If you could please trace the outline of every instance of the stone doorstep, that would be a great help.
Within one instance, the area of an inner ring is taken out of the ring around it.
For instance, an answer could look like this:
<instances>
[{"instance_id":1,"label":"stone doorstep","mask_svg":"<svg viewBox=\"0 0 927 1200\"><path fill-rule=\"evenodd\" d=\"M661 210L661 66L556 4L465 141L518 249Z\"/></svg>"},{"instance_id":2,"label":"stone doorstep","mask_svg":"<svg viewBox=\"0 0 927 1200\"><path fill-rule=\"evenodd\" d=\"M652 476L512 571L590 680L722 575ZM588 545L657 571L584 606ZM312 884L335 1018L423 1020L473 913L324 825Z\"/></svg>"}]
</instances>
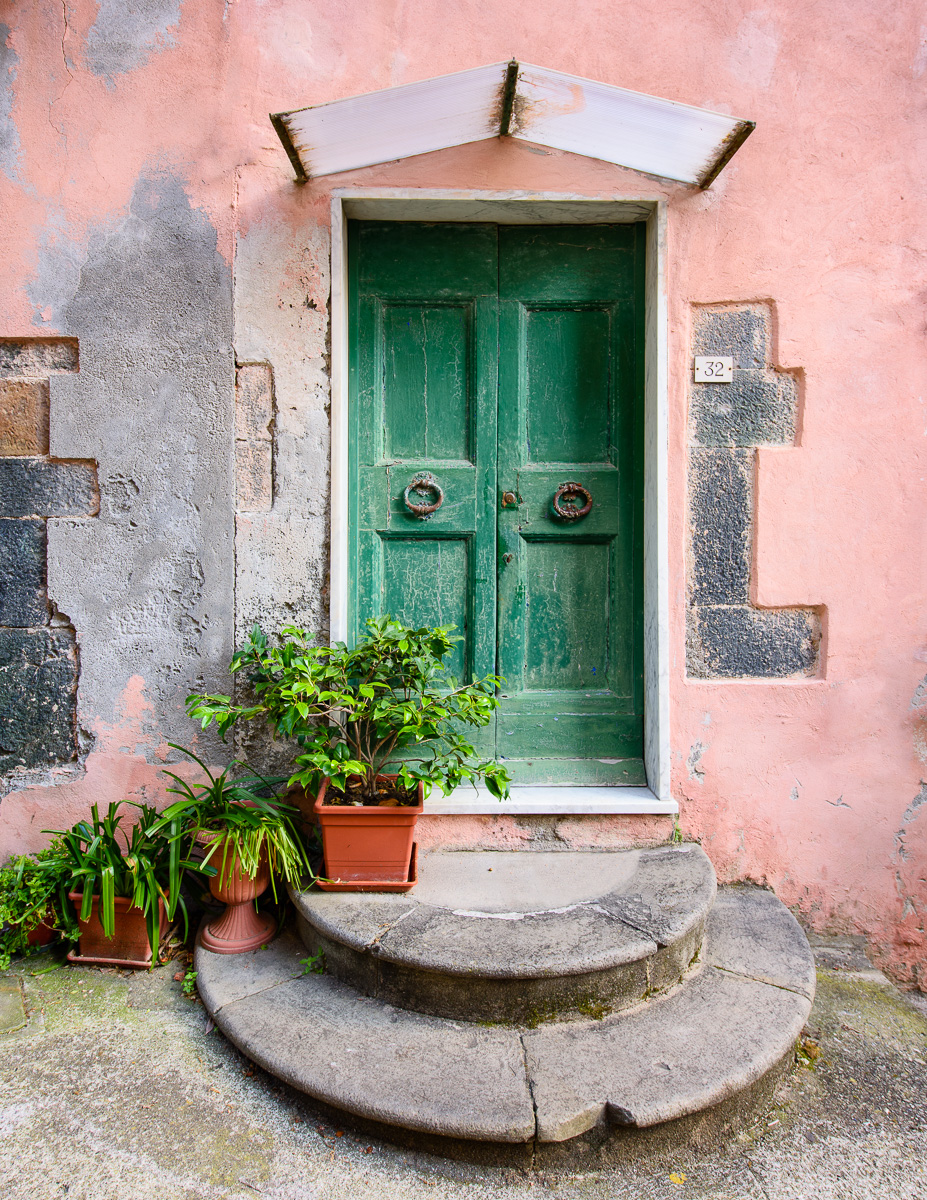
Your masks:
<instances>
[{"instance_id":1,"label":"stone doorstep","mask_svg":"<svg viewBox=\"0 0 927 1200\"><path fill-rule=\"evenodd\" d=\"M595 1128L613 1128L623 1136L687 1118L746 1094L785 1061L810 1012L815 968L803 931L772 893L752 888L724 888L709 920L700 968L680 986L640 1007L598 1021L559 1022L534 1030L475 1024L413 1013L362 995L327 975L302 975L301 956L305 953L294 933L287 931L268 950L240 956L219 956L197 949L198 985L208 1011L229 1039L260 1066L328 1106L383 1125L455 1139L514 1144L567 1142Z\"/></svg>"},{"instance_id":2,"label":"stone doorstep","mask_svg":"<svg viewBox=\"0 0 927 1200\"><path fill-rule=\"evenodd\" d=\"M328 972L357 990L403 1007L453 1019L503 1021L531 1024L554 1017L601 1015L638 1003L646 995L674 986L697 953L716 890L714 871L700 846L680 845L645 851L599 852L444 852L421 855L418 888L407 895L306 892L293 894L303 943L313 952L324 950Z\"/></svg>"}]
</instances>

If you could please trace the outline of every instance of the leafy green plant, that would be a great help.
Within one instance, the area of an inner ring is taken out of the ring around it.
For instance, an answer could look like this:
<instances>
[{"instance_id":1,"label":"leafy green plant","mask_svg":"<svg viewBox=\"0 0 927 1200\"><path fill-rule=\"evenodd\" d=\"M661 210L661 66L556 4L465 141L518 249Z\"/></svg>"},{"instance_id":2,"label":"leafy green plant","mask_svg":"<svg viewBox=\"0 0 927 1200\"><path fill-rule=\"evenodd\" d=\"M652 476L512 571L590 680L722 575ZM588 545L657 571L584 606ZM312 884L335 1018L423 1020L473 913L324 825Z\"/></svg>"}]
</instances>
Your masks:
<instances>
[{"instance_id":1,"label":"leafy green plant","mask_svg":"<svg viewBox=\"0 0 927 1200\"><path fill-rule=\"evenodd\" d=\"M194 999L196 995L196 981L198 972L190 967L185 973L181 983L181 988L183 996L188 999Z\"/></svg>"},{"instance_id":2,"label":"leafy green plant","mask_svg":"<svg viewBox=\"0 0 927 1200\"><path fill-rule=\"evenodd\" d=\"M174 824L183 829L188 837L198 838L205 851L202 867L207 874L220 876L221 884L233 870L237 861L248 876L256 876L265 854L271 869L271 886L276 901L275 875L279 874L294 885L312 873L295 820L300 810L261 793L271 791L283 781L279 779L265 779L255 774L234 774L243 764L234 762L217 775L192 752L171 742L173 747L197 763L205 775L205 781L190 783L172 770L163 772L175 782L167 791L182 798L164 810L160 823L165 827Z\"/></svg>"},{"instance_id":3,"label":"leafy green plant","mask_svg":"<svg viewBox=\"0 0 927 1200\"><path fill-rule=\"evenodd\" d=\"M113 937L115 929L115 897L125 897L144 913L153 960L157 953L160 931L159 900L163 901L169 921L180 911L187 931L187 911L181 892L181 878L185 870L200 871L200 865L183 853L190 840L180 821L175 819L164 820L154 807L125 801L110 802L106 815L100 818L97 804L92 806L90 820L81 820L65 831L45 830L56 835L57 840L52 851L71 890L82 894L78 918L84 922L90 919L94 895L99 897L98 915L106 937ZM128 832L121 826L125 813L118 812L124 803L140 811L137 822Z\"/></svg>"},{"instance_id":4,"label":"leafy green plant","mask_svg":"<svg viewBox=\"0 0 927 1200\"><path fill-rule=\"evenodd\" d=\"M452 636L453 626L413 629L386 616L366 621L367 635L351 650L343 643L318 647L304 630L291 626L282 629L280 644L274 647L256 624L245 646L233 656L229 671L244 673L254 691L255 704L238 705L229 696L204 694L187 697L187 713L206 728L215 723L223 739L237 721L264 717L276 735L297 740L299 751L291 782L311 789L320 777L329 777L333 788L345 792L352 777L359 777L362 803L378 803L377 776L388 773L397 774L397 794L412 799L421 780L427 793L435 783L447 794L463 782L482 779L497 798L508 794L509 774L499 762L480 760L463 730L487 726L499 702L494 691L503 681L494 675L462 685L448 675L444 660L460 637Z\"/></svg>"},{"instance_id":5,"label":"leafy green plant","mask_svg":"<svg viewBox=\"0 0 927 1200\"><path fill-rule=\"evenodd\" d=\"M303 968L302 975L317 974L324 974L326 969L324 951L320 950L315 954L309 954L305 959L299 960L300 964Z\"/></svg>"},{"instance_id":6,"label":"leafy green plant","mask_svg":"<svg viewBox=\"0 0 927 1200\"><path fill-rule=\"evenodd\" d=\"M22 855L15 857L0 872L0 969L7 969L13 954L30 952L29 934L44 922L66 927L67 902L64 896L67 889L67 874L54 847L41 851L35 856Z\"/></svg>"}]
</instances>

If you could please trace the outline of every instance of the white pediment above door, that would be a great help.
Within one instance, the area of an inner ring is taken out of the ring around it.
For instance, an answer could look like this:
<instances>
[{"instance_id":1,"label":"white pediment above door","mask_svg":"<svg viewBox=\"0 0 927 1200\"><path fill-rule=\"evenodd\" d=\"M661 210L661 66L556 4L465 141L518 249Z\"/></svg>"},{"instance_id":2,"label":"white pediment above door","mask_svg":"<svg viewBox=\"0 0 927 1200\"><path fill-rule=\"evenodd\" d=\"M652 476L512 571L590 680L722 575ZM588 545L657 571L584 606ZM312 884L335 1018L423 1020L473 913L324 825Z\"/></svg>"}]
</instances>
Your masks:
<instances>
[{"instance_id":1,"label":"white pediment above door","mask_svg":"<svg viewBox=\"0 0 927 1200\"><path fill-rule=\"evenodd\" d=\"M753 122L512 60L272 115L271 120L301 181L500 136L505 136L602 160L652 175L706 188L753 130Z\"/></svg>"}]
</instances>

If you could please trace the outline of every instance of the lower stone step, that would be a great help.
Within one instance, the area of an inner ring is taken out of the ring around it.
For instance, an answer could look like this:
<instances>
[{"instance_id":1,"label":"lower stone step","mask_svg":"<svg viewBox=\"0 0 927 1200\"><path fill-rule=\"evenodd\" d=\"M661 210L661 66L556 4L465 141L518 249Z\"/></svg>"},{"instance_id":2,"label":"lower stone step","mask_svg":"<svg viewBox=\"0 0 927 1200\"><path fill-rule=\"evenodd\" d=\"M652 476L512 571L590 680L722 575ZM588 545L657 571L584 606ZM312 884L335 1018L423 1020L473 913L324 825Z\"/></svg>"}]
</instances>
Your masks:
<instances>
[{"instance_id":1,"label":"lower stone step","mask_svg":"<svg viewBox=\"0 0 927 1200\"><path fill-rule=\"evenodd\" d=\"M690 1134L698 1140L747 1118L791 1060L794 1045L808 1015L815 990L813 960L802 930L773 894L753 888L722 888L709 918L701 960L678 988L644 1005L598 1020L558 1022L535 1029L483 1025L411 1012L363 995L328 975L303 974L304 948L290 931L266 949L241 956L222 956L197 948L198 985L207 1009L228 1038L259 1065L328 1107L354 1116L385 1135L408 1143L410 1134L439 1139L424 1146L482 1160L507 1161L491 1149L517 1151L509 1161L552 1161L574 1147L609 1144L619 1157L647 1133L669 1134L677 1148Z\"/></svg>"}]
</instances>

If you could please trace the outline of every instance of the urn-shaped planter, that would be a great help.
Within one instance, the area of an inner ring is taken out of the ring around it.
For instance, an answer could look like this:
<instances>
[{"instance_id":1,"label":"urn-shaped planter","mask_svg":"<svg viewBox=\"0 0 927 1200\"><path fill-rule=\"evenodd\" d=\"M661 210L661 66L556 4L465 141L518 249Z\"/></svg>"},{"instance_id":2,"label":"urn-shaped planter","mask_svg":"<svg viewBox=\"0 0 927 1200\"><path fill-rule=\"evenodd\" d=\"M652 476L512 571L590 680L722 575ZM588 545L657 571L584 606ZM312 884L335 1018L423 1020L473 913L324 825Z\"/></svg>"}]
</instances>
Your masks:
<instances>
[{"instance_id":1,"label":"urn-shaped planter","mask_svg":"<svg viewBox=\"0 0 927 1200\"><path fill-rule=\"evenodd\" d=\"M245 872L235 851L231 846L222 846L221 841L226 835L219 833L200 833L197 840L207 846L216 841L220 841L209 861L216 868L217 874L209 878L209 890L214 898L226 904L226 909L219 917L203 926L199 936L200 945L213 953L236 954L256 949L270 941L274 935L276 922L272 914L257 912L255 902L269 886L271 877L266 855L262 855L257 873L252 876Z\"/></svg>"},{"instance_id":2,"label":"urn-shaped planter","mask_svg":"<svg viewBox=\"0 0 927 1200\"><path fill-rule=\"evenodd\" d=\"M149 939L145 914L140 908L134 906L130 898L117 896L114 900L115 916L114 935L106 937L99 915L99 896L93 896L91 916L85 921L78 919L79 935L78 950L67 955L70 962L135 968L148 967L157 959L158 947L154 947L154 956ZM167 920L163 902L159 899L159 929L162 936L167 926ZM79 913L82 900L82 893L70 893L70 898Z\"/></svg>"},{"instance_id":3,"label":"urn-shaped planter","mask_svg":"<svg viewBox=\"0 0 927 1200\"><path fill-rule=\"evenodd\" d=\"M423 784L419 784L417 802L415 806L368 806L327 804L326 797L330 780L324 779L313 808L322 831L325 877L343 891L346 885L356 885L358 890L377 890L376 884L411 887L410 868L416 822L423 810Z\"/></svg>"}]
</instances>

